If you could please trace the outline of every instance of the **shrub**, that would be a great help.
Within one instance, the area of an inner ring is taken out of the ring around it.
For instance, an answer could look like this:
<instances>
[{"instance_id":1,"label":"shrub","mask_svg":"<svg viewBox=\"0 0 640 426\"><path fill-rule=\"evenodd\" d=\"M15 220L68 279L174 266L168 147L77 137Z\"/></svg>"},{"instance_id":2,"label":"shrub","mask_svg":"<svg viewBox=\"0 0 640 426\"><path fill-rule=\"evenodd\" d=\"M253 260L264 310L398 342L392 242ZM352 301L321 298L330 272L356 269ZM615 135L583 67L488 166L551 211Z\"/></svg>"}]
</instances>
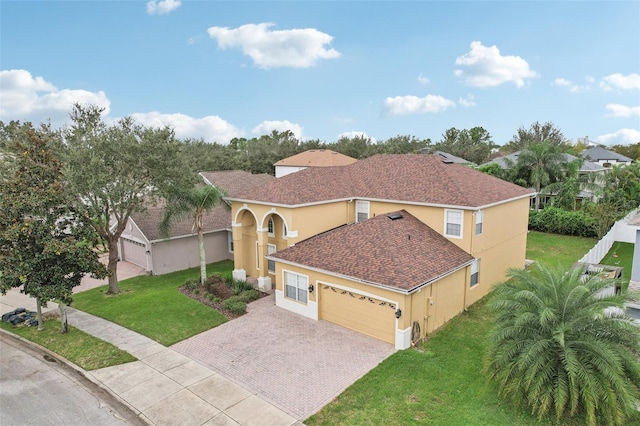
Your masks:
<instances>
[{"instance_id":1,"label":"shrub","mask_svg":"<svg viewBox=\"0 0 640 426\"><path fill-rule=\"evenodd\" d=\"M223 302L223 306L227 309L233 313L238 315L246 313L246 303L241 300L239 296L233 296Z\"/></svg>"},{"instance_id":2,"label":"shrub","mask_svg":"<svg viewBox=\"0 0 640 426\"><path fill-rule=\"evenodd\" d=\"M254 289L252 284L247 282L248 281L240 280L233 280L231 288L232 288L234 295L237 295L241 293L246 290L252 290Z\"/></svg>"},{"instance_id":3,"label":"shrub","mask_svg":"<svg viewBox=\"0 0 640 426\"><path fill-rule=\"evenodd\" d=\"M211 286L209 292L221 299L227 299L234 295L233 290L228 287L224 281L215 283Z\"/></svg>"},{"instance_id":4,"label":"shrub","mask_svg":"<svg viewBox=\"0 0 640 426\"><path fill-rule=\"evenodd\" d=\"M194 279L190 279L186 281L184 285L187 290L194 291L199 285L199 281Z\"/></svg>"},{"instance_id":5,"label":"shrub","mask_svg":"<svg viewBox=\"0 0 640 426\"><path fill-rule=\"evenodd\" d=\"M204 281L204 286L207 292L213 292L212 289L216 284L223 283L225 282L224 279L220 273L214 273Z\"/></svg>"},{"instance_id":6,"label":"shrub","mask_svg":"<svg viewBox=\"0 0 640 426\"><path fill-rule=\"evenodd\" d=\"M239 294L235 297L241 298L239 299L246 303L255 300L259 298L259 292L252 288L248 290L244 290Z\"/></svg>"},{"instance_id":7,"label":"shrub","mask_svg":"<svg viewBox=\"0 0 640 426\"><path fill-rule=\"evenodd\" d=\"M554 207L547 207L542 210L537 211L531 210L529 216L529 229L544 232L593 238L597 236L595 222L591 216L582 211L569 211Z\"/></svg>"}]
</instances>

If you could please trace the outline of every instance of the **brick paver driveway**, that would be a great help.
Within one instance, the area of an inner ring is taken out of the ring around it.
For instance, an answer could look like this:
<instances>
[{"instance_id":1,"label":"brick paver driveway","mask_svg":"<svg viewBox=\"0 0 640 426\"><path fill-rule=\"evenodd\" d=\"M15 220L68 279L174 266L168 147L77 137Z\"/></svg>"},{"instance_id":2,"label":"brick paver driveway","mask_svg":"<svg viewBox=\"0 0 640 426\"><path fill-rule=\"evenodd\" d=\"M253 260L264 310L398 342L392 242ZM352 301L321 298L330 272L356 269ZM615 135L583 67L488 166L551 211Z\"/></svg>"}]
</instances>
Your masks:
<instances>
[{"instance_id":1,"label":"brick paver driveway","mask_svg":"<svg viewBox=\"0 0 640 426\"><path fill-rule=\"evenodd\" d=\"M275 306L275 299L272 295L251 303L247 314L174 345L173 349L208 366L217 372L281 408L296 418L303 420L323 407L350 385L394 352L394 346L353 331L324 321L314 321Z\"/></svg>"}]
</instances>

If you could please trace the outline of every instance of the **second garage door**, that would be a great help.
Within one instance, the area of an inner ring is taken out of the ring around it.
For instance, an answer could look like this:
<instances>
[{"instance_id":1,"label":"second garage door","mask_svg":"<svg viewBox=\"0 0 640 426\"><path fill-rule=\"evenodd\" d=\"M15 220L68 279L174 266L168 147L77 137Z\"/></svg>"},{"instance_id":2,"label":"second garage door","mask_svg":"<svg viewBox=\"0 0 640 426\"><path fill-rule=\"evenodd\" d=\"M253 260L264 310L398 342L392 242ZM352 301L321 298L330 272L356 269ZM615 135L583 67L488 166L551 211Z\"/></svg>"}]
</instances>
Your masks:
<instances>
[{"instance_id":1,"label":"second garage door","mask_svg":"<svg viewBox=\"0 0 640 426\"><path fill-rule=\"evenodd\" d=\"M147 263L146 248L145 244L126 238L122 238L123 260L141 266L145 268L147 267Z\"/></svg>"},{"instance_id":2,"label":"second garage door","mask_svg":"<svg viewBox=\"0 0 640 426\"><path fill-rule=\"evenodd\" d=\"M396 304L388 302L363 295L356 292L345 290L324 284L319 284L320 292L319 309L320 319L328 321L354 330L389 343L395 344L395 318Z\"/></svg>"}]
</instances>

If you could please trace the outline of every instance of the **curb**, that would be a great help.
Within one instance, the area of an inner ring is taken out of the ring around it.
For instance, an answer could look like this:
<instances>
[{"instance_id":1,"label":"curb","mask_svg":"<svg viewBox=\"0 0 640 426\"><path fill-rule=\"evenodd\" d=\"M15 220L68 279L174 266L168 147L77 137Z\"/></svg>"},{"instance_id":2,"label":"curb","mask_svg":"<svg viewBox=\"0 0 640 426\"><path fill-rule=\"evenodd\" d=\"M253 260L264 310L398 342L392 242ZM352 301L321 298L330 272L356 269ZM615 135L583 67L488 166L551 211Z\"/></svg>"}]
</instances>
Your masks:
<instances>
[{"instance_id":1,"label":"curb","mask_svg":"<svg viewBox=\"0 0 640 426\"><path fill-rule=\"evenodd\" d=\"M153 426L153 423L148 422L144 416L127 402L99 381L89 372L58 354L36 343L22 337L7 330L0 328L0 338L4 337L12 340L20 345L27 346L34 352L41 352L46 361L56 363L63 368L72 373L75 379L88 382L93 385L99 388L101 395L96 395L92 392L93 396L99 398L113 413L118 415L125 422L130 425ZM84 388L86 383L80 383Z\"/></svg>"}]
</instances>

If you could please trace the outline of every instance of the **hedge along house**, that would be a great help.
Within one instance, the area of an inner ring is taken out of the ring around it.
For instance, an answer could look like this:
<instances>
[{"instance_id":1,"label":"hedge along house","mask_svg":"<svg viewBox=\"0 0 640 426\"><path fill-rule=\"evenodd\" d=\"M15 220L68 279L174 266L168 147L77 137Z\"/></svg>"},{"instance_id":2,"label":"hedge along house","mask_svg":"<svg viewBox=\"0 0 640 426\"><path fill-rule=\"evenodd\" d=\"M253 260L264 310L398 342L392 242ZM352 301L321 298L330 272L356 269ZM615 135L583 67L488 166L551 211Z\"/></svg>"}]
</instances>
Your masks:
<instances>
[{"instance_id":1,"label":"hedge along house","mask_svg":"<svg viewBox=\"0 0 640 426\"><path fill-rule=\"evenodd\" d=\"M438 156L419 154L403 155L377 155L346 166L309 169L288 175L228 199L232 202L235 278L256 277L261 289L274 289L277 305L313 319L327 320L390 342L400 349L409 347L412 339L423 337L488 293L493 284L503 280L507 267L524 267L529 205L531 191L464 166L445 162ZM340 258L352 265L353 270L339 263ZM327 262L318 261L314 256L327 256ZM315 243L323 248L312 254ZM408 235L419 239L411 244ZM373 304L385 309L374 311ZM366 299L371 307L360 305ZM394 213L403 217L393 220Z\"/></svg>"},{"instance_id":2,"label":"hedge along house","mask_svg":"<svg viewBox=\"0 0 640 426\"><path fill-rule=\"evenodd\" d=\"M120 259L136 264L145 268L148 274L158 275L199 266L198 241L192 218L177 221L172 224L168 238L160 234L159 226L164 216L164 205L149 206L146 212L132 214L119 241ZM206 261L210 263L233 258L233 240L231 232L231 212L224 205L220 205L204 215L204 234ZM276 179L272 175L256 174L236 170L234 171L202 172L200 175L205 184L213 185L225 191L229 196Z\"/></svg>"}]
</instances>

